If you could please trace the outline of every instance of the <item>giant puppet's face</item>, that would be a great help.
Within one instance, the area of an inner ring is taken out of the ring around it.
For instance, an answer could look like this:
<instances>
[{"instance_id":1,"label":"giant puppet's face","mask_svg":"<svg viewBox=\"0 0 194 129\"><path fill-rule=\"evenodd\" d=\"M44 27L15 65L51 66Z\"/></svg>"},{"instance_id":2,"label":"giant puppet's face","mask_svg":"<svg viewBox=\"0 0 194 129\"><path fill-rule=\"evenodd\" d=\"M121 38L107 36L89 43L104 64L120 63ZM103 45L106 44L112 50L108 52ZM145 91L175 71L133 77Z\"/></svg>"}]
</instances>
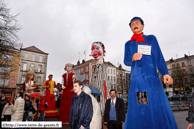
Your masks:
<instances>
[{"instance_id":1,"label":"giant puppet's face","mask_svg":"<svg viewBox=\"0 0 194 129\"><path fill-rule=\"evenodd\" d=\"M140 20L136 20L132 22L131 23L131 29L133 33L138 34L142 32L144 26L141 22Z\"/></svg>"},{"instance_id":2,"label":"giant puppet's face","mask_svg":"<svg viewBox=\"0 0 194 129\"><path fill-rule=\"evenodd\" d=\"M96 43L93 43L92 46L91 50L92 50L91 54L89 55L94 57L93 58L97 61L95 62L100 64L103 63L103 57L104 59L103 55L104 57L104 52L103 48L100 44Z\"/></svg>"}]
</instances>

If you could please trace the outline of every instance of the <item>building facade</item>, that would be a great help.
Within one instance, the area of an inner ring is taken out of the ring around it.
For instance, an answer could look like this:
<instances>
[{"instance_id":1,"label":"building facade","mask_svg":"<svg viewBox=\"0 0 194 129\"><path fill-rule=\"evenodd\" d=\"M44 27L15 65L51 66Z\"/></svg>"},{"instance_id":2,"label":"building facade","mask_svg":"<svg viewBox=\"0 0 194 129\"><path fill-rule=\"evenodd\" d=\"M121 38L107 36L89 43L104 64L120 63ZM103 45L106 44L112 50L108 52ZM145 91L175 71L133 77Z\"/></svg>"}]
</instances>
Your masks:
<instances>
[{"instance_id":1,"label":"building facade","mask_svg":"<svg viewBox=\"0 0 194 129\"><path fill-rule=\"evenodd\" d=\"M0 53L0 94L4 94L6 98L6 100L9 96L13 96L12 97L16 95L16 83L18 76L18 72L20 56L20 49L17 49L13 47L8 46L10 47L6 50L8 51L2 51L2 53Z\"/></svg>"},{"instance_id":2,"label":"building facade","mask_svg":"<svg viewBox=\"0 0 194 129\"><path fill-rule=\"evenodd\" d=\"M46 80L47 65L48 53L46 53L42 51L36 47L34 46L30 46L32 47L23 48L21 49L20 64L18 75L17 82L17 90L18 92L22 89L21 88L22 85L24 81L25 83L25 80L27 72L32 71L35 73L35 80L39 85L39 89L34 91L37 92L41 92L41 94L44 94L44 90L42 90L42 86L43 84Z\"/></svg>"},{"instance_id":3,"label":"building facade","mask_svg":"<svg viewBox=\"0 0 194 129\"><path fill-rule=\"evenodd\" d=\"M127 93L128 91L125 90L127 89L126 85L127 87L126 82L126 72L125 74L126 70L123 69L120 63L119 67L116 68L116 72L117 86L117 90L119 98L121 95L122 97L122 95Z\"/></svg>"},{"instance_id":4,"label":"building facade","mask_svg":"<svg viewBox=\"0 0 194 129\"><path fill-rule=\"evenodd\" d=\"M174 81L173 85L170 85L169 88L172 88L174 93L181 94L189 93L193 90L194 84L194 55L189 56L185 54L184 57L175 59L171 59L168 61L166 61L167 66L170 74Z\"/></svg>"}]
</instances>

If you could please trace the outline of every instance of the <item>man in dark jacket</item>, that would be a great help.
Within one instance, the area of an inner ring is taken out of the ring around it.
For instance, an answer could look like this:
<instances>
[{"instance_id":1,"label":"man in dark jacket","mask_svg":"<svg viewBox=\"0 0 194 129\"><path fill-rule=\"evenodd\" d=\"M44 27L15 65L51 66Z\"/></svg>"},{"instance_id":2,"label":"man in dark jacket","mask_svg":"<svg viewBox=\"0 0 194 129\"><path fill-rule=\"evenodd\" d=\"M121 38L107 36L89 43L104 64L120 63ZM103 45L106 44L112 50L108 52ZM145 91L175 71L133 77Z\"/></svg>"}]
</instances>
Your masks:
<instances>
[{"instance_id":1,"label":"man in dark jacket","mask_svg":"<svg viewBox=\"0 0 194 129\"><path fill-rule=\"evenodd\" d=\"M3 120L5 119L1 119L2 113L3 110L5 105L6 105L5 98L5 96L4 95L0 95L0 127L1 129L1 124L2 120Z\"/></svg>"},{"instance_id":2,"label":"man in dark jacket","mask_svg":"<svg viewBox=\"0 0 194 129\"><path fill-rule=\"evenodd\" d=\"M76 94L77 95L73 96L71 103L70 115L69 120L70 125L72 129L90 129L90 124L93 114L93 108L91 98L90 96L83 92L82 91L82 82L78 80L76 81L75 81L73 85L73 89Z\"/></svg>"},{"instance_id":3,"label":"man in dark jacket","mask_svg":"<svg viewBox=\"0 0 194 129\"><path fill-rule=\"evenodd\" d=\"M122 129L122 124L125 120L125 112L124 103L123 99L121 99L117 97L116 96L116 90L112 89L110 92L110 94L111 98L106 101L105 107L104 120L104 124L107 124L108 128L109 129Z\"/></svg>"},{"instance_id":4,"label":"man in dark jacket","mask_svg":"<svg viewBox=\"0 0 194 129\"><path fill-rule=\"evenodd\" d=\"M58 114L57 119L59 115L59 111L61 100L61 93L58 93L57 102L56 100L55 107L57 107Z\"/></svg>"},{"instance_id":5,"label":"man in dark jacket","mask_svg":"<svg viewBox=\"0 0 194 129\"><path fill-rule=\"evenodd\" d=\"M188 123L188 128L186 129L192 129L194 121L194 94L193 92L192 97L189 107L188 116L186 119L187 120L189 124Z\"/></svg>"}]
</instances>

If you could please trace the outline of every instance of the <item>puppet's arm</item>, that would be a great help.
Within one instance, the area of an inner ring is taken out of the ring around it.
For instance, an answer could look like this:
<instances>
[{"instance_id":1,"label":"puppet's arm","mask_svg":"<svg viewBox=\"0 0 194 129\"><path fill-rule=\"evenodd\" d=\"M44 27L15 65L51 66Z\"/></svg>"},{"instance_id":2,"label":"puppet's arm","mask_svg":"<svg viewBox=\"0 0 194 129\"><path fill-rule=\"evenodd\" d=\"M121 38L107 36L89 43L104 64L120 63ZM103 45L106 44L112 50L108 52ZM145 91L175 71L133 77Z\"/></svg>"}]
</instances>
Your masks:
<instances>
[{"instance_id":1,"label":"puppet's arm","mask_svg":"<svg viewBox=\"0 0 194 129\"><path fill-rule=\"evenodd\" d=\"M164 81L164 83L173 84L173 80L169 75L168 69L167 68L166 63L165 61L162 53L157 40L155 36L152 37L153 42L151 43L153 43L152 46L152 50L153 54L156 64L157 67L159 71L163 77Z\"/></svg>"}]
</instances>

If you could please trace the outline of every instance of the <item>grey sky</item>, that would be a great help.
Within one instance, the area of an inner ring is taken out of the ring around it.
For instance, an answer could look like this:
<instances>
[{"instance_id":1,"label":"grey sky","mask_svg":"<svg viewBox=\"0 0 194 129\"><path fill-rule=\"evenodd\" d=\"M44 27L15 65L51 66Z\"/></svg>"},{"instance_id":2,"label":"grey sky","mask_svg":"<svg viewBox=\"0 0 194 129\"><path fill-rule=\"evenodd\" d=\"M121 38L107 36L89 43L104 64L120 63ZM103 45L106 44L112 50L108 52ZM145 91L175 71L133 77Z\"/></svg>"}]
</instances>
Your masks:
<instances>
[{"instance_id":1,"label":"grey sky","mask_svg":"<svg viewBox=\"0 0 194 129\"><path fill-rule=\"evenodd\" d=\"M92 58L89 55L92 42L96 41L100 41L105 44L106 54L105 61L109 61L118 67L118 62L122 64L126 70L130 69L123 64L124 52L124 43L129 40L133 34L128 25L129 21L135 16L141 17L144 21L145 25L144 30L145 35L154 34L157 38L163 53L165 59L169 60L172 56L175 60L177 53L178 57L182 57L190 51L190 55L194 55L194 7L193 9L194 1L192 0L119 0L61 0L4 0L8 8L11 8L11 13L14 14L20 13L18 20L21 24L23 28L18 34L19 38L19 42L24 44L24 47L28 47L33 45L45 52L49 53L48 62L47 74L53 73L55 82L60 82L62 74L66 71L63 70L65 63L70 62L75 64L79 58L79 51L81 60L85 58L84 54L84 50L86 50L87 60Z\"/></svg>"}]
</instances>

